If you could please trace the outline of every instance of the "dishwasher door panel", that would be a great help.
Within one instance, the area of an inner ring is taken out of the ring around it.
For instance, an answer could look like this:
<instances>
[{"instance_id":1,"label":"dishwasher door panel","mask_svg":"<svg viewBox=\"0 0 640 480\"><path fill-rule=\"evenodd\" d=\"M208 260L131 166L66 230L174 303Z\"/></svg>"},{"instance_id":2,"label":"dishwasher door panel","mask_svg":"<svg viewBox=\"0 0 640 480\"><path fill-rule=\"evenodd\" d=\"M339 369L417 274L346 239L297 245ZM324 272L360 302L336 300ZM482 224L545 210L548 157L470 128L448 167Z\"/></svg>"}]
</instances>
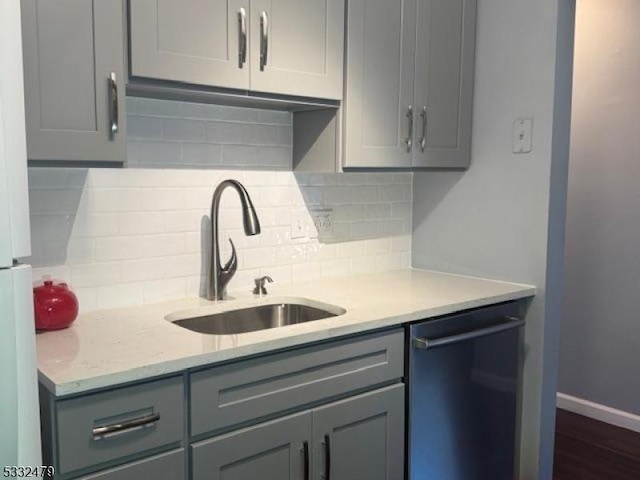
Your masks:
<instances>
[{"instance_id":1,"label":"dishwasher door panel","mask_svg":"<svg viewBox=\"0 0 640 480\"><path fill-rule=\"evenodd\" d=\"M522 323L512 319L520 314L517 304L506 304L411 326L410 338L409 403L409 460L410 480L513 480L515 476L515 456L517 441L517 421L519 413L522 330ZM433 339L432 347L417 348L421 339ZM472 337L471 332L484 334Z\"/></svg>"}]
</instances>

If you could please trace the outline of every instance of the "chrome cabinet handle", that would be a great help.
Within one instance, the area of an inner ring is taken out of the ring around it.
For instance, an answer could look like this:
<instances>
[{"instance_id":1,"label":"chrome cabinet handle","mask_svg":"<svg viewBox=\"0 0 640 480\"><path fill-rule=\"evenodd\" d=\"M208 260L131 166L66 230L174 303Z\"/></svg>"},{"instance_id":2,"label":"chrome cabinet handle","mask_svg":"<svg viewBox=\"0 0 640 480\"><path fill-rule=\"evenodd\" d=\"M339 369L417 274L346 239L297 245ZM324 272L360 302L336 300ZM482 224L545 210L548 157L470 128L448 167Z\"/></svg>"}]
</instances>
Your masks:
<instances>
[{"instance_id":1,"label":"chrome cabinet handle","mask_svg":"<svg viewBox=\"0 0 640 480\"><path fill-rule=\"evenodd\" d=\"M157 423L160 419L160 414L156 413L130 420L125 422L95 427L92 429L92 433L94 440L98 440L102 437L109 435L119 434L123 434L128 432L134 430Z\"/></svg>"},{"instance_id":2,"label":"chrome cabinet handle","mask_svg":"<svg viewBox=\"0 0 640 480\"><path fill-rule=\"evenodd\" d=\"M304 480L309 480L310 478L310 468L309 449L309 445L308 441L304 441L303 445L304 465Z\"/></svg>"},{"instance_id":3,"label":"chrome cabinet handle","mask_svg":"<svg viewBox=\"0 0 640 480\"><path fill-rule=\"evenodd\" d=\"M331 476L331 457L330 436L325 434L324 438L325 452L325 471L324 480L330 480Z\"/></svg>"},{"instance_id":4,"label":"chrome cabinet handle","mask_svg":"<svg viewBox=\"0 0 640 480\"><path fill-rule=\"evenodd\" d=\"M426 147L427 122L427 108L428 107L424 106L420 114L420 116L422 120L422 136L420 142L420 147L422 152L424 152Z\"/></svg>"},{"instance_id":5,"label":"chrome cabinet handle","mask_svg":"<svg viewBox=\"0 0 640 480\"><path fill-rule=\"evenodd\" d=\"M410 104L406 116L408 120L408 135L405 141L408 153L412 153L413 141L413 122L414 124L413 115L413 108Z\"/></svg>"},{"instance_id":6,"label":"chrome cabinet handle","mask_svg":"<svg viewBox=\"0 0 640 480\"><path fill-rule=\"evenodd\" d=\"M267 12L263 11L260 15L260 71L264 71L265 67L267 66L268 60L268 17Z\"/></svg>"},{"instance_id":7,"label":"chrome cabinet handle","mask_svg":"<svg viewBox=\"0 0 640 480\"><path fill-rule=\"evenodd\" d=\"M246 63L247 51L247 31L246 16L246 12L245 8L241 8L238 12L239 43L239 68L243 68L244 64Z\"/></svg>"},{"instance_id":8,"label":"chrome cabinet handle","mask_svg":"<svg viewBox=\"0 0 640 480\"><path fill-rule=\"evenodd\" d=\"M116 73L111 71L108 81L109 85L109 107L110 129L110 133L111 139L114 139L117 134L119 130L119 122L118 99L118 93Z\"/></svg>"},{"instance_id":9,"label":"chrome cabinet handle","mask_svg":"<svg viewBox=\"0 0 640 480\"><path fill-rule=\"evenodd\" d=\"M481 329L471 331L446 337L436 338L425 338L417 337L412 340L413 346L418 349L429 349L439 347L470 340L489 335L521 327L525 325L525 321L514 317L505 317L506 322L504 323Z\"/></svg>"}]
</instances>

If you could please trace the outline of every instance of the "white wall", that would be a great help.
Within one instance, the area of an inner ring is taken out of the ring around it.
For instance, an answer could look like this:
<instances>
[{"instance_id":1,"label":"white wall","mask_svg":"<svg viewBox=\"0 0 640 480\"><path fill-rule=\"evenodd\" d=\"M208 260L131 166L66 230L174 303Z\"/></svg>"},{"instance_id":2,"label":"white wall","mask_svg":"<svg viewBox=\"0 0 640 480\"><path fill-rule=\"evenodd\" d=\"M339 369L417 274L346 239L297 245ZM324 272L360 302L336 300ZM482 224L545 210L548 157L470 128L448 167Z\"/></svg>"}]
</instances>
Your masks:
<instances>
[{"instance_id":1,"label":"white wall","mask_svg":"<svg viewBox=\"0 0 640 480\"><path fill-rule=\"evenodd\" d=\"M326 277L393 270L410 266L412 173L292 174L291 169L291 114L270 111L198 105L129 98L129 165L151 166L155 169L92 169L30 168L29 175L33 256L29 260L33 265L35 281L47 274L68 281L78 293L82 311L141 304L203 293L208 248L207 222L212 194L217 184L227 178L237 178L249 189L263 228L261 235L246 238L242 229L242 217L237 195L231 190L224 194L221 207L220 237L224 258L229 255L228 237L232 237L238 250L239 269L228 288L230 292L251 292L254 278L267 274L280 284ZM313 239L291 239L291 219L295 213L311 223L309 208L326 207L333 208L333 236Z\"/></svg>"},{"instance_id":2,"label":"white wall","mask_svg":"<svg viewBox=\"0 0 640 480\"><path fill-rule=\"evenodd\" d=\"M448 172L416 173L414 177L414 211L413 266L533 284L539 289L527 316L524 396L520 479L551 479L557 356L557 346L564 220L564 201L568 160L573 8L571 0L496 0L488 2L479 2L472 157L472 166L466 173ZM534 117L534 151L524 155L512 155L511 130L514 119L522 117Z\"/></svg>"},{"instance_id":3,"label":"white wall","mask_svg":"<svg viewBox=\"0 0 640 480\"><path fill-rule=\"evenodd\" d=\"M640 3L636 0L579 0L577 12L572 143L568 203L566 261L566 297L562 319L560 377L559 392L640 416L640 365L638 361L638 343L640 336L638 305L640 274L640 116Z\"/></svg>"}]
</instances>

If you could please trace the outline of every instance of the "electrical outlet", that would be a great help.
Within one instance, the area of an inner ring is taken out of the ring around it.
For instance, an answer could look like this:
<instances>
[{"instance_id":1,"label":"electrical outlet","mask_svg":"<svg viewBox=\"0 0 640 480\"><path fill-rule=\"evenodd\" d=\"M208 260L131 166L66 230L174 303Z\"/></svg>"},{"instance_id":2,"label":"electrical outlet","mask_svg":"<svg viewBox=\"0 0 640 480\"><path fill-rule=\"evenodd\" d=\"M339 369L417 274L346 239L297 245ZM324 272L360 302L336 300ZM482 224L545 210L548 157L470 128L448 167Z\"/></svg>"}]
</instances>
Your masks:
<instances>
[{"instance_id":1,"label":"electrical outlet","mask_svg":"<svg viewBox=\"0 0 640 480\"><path fill-rule=\"evenodd\" d=\"M309 238L315 238L326 239L332 237L333 233L333 209L329 208L318 208L309 210L313 221L313 228L315 231L309 233Z\"/></svg>"}]
</instances>

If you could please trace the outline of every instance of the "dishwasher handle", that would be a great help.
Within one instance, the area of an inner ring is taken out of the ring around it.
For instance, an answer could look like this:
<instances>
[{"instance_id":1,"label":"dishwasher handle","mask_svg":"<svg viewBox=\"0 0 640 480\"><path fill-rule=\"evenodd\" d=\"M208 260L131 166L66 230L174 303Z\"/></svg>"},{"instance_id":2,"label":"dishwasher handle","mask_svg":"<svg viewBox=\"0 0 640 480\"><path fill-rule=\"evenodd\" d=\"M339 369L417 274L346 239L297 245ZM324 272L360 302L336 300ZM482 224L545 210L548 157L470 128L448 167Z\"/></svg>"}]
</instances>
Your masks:
<instances>
[{"instance_id":1,"label":"dishwasher handle","mask_svg":"<svg viewBox=\"0 0 640 480\"><path fill-rule=\"evenodd\" d=\"M415 337L412 341L414 348L425 350L449 345L474 339L481 337L498 333L505 331L523 327L526 324L524 320L514 317L505 317L506 322L497 325L450 336L438 338Z\"/></svg>"}]
</instances>

